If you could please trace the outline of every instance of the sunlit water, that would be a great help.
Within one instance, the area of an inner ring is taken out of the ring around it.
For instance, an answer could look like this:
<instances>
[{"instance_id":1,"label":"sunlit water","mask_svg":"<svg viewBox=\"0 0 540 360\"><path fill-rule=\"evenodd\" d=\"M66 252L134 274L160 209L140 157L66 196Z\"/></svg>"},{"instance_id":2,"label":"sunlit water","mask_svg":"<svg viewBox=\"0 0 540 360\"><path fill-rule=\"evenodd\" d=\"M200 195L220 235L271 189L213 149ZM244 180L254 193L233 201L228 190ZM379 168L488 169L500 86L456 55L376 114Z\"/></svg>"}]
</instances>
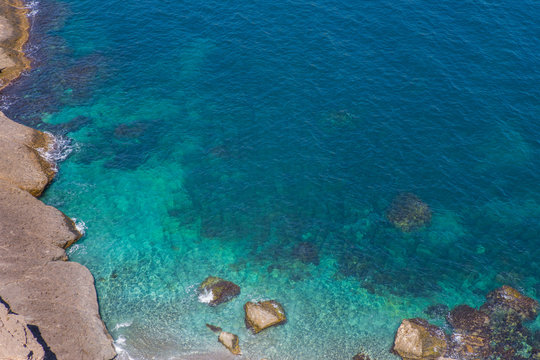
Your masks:
<instances>
[{"instance_id":1,"label":"sunlit water","mask_svg":"<svg viewBox=\"0 0 540 360\"><path fill-rule=\"evenodd\" d=\"M72 151L43 199L86 225L86 236L68 251L71 259L87 266L95 276L101 314L125 359L185 359L204 354L228 354L204 324L212 323L238 335L245 359L348 359L361 350L378 359L395 359L388 351L401 318L422 316L429 305L481 304L486 293L501 284L511 284L530 296L540 298L540 7L537 2L439 1L435 2L389 1L345 3L337 0L293 1L192 1L42 0L34 5L30 52L35 68L3 93L1 107L16 120L70 138ZM431 226L407 234L390 226L384 215L393 198L401 192L414 192L434 210ZM244 326L244 302L272 298L284 305L289 322L253 336ZM241 296L215 308L199 302L196 286L209 275L220 276L241 285ZM435 317L432 321L442 326L444 319Z\"/></svg>"}]
</instances>

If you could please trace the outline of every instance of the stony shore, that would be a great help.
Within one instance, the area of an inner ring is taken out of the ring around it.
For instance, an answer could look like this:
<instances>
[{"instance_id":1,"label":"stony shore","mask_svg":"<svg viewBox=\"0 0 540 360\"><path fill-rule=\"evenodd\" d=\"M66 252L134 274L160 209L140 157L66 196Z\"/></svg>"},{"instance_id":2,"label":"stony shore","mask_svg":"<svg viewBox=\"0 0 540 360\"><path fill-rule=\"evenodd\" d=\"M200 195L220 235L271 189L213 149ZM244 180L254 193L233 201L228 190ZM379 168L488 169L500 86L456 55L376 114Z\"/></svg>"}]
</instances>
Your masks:
<instances>
[{"instance_id":1,"label":"stony shore","mask_svg":"<svg viewBox=\"0 0 540 360\"><path fill-rule=\"evenodd\" d=\"M94 280L88 269L77 263L69 262L65 250L81 236L72 220L57 209L46 205L37 198L52 180L55 174L54 167L46 158L47 151L54 145L54 137L14 122L0 112L0 313L0 359L113 359L116 355L112 340L100 318ZM24 56L22 48L28 37L28 20L21 2L13 0L0 0L0 89L19 76L21 72L29 67L29 62Z\"/></svg>"}]
</instances>

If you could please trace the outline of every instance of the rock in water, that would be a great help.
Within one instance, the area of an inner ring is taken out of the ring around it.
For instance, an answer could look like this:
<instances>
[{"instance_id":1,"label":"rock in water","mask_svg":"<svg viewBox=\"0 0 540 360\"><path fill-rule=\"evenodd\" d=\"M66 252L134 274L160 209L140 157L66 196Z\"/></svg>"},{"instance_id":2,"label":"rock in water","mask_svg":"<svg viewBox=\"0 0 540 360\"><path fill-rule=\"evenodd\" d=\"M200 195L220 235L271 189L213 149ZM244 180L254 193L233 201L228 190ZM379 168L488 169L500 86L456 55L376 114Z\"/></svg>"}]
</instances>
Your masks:
<instances>
[{"instance_id":1,"label":"rock in water","mask_svg":"<svg viewBox=\"0 0 540 360\"><path fill-rule=\"evenodd\" d=\"M293 256L298 259L302 262L306 264L311 263L315 265L319 265L319 257L318 250L317 246L309 242L301 242L294 247L293 252Z\"/></svg>"},{"instance_id":2,"label":"rock in water","mask_svg":"<svg viewBox=\"0 0 540 360\"><path fill-rule=\"evenodd\" d=\"M431 210L427 204L425 203L415 195L410 193L405 193L397 196L393 201L387 213L387 219L396 227L405 232L409 232L429 224L432 214Z\"/></svg>"},{"instance_id":3,"label":"rock in water","mask_svg":"<svg viewBox=\"0 0 540 360\"><path fill-rule=\"evenodd\" d=\"M223 331L219 334L218 341L221 343L233 354L235 355L239 355L241 354L241 350L239 344L239 339L237 335L227 332Z\"/></svg>"},{"instance_id":4,"label":"rock in water","mask_svg":"<svg viewBox=\"0 0 540 360\"><path fill-rule=\"evenodd\" d=\"M283 307L277 302L273 300L259 302L258 303L248 302L244 305L245 315L245 323L247 328L253 330L256 334L269 327L285 323L286 321L286 316Z\"/></svg>"},{"instance_id":5,"label":"rock in water","mask_svg":"<svg viewBox=\"0 0 540 360\"><path fill-rule=\"evenodd\" d=\"M12 312L10 310L5 303L0 303L0 359L13 359L40 360L44 359L45 355L44 349L33 335L23 317Z\"/></svg>"},{"instance_id":6,"label":"rock in water","mask_svg":"<svg viewBox=\"0 0 540 360\"><path fill-rule=\"evenodd\" d=\"M484 359L488 357L490 353L490 319L486 314L467 305L459 305L450 312L447 317L449 324L454 328L454 332L451 337L452 343L452 354L459 359Z\"/></svg>"},{"instance_id":7,"label":"rock in water","mask_svg":"<svg viewBox=\"0 0 540 360\"><path fill-rule=\"evenodd\" d=\"M201 283L198 290L199 292L199 301L214 306L230 300L240 294L240 287L237 285L229 281L227 281L218 277L209 276Z\"/></svg>"},{"instance_id":8,"label":"rock in water","mask_svg":"<svg viewBox=\"0 0 540 360\"><path fill-rule=\"evenodd\" d=\"M227 332L223 331L221 327L216 326L209 324L205 325L212 331L219 334L218 341L226 347L232 354L237 355L241 355L241 350L239 344L239 339L237 335Z\"/></svg>"},{"instance_id":9,"label":"rock in water","mask_svg":"<svg viewBox=\"0 0 540 360\"><path fill-rule=\"evenodd\" d=\"M412 360L435 359L444 355L447 351L447 341L446 336L441 328L430 324L426 321L419 318L407 319L403 320L396 334L394 342L393 351L404 359Z\"/></svg>"},{"instance_id":10,"label":"rock in water","mask_svg":"<svg viewBox=\"0 0 540 360\"><path fill-rule=\"evenodd\" d=\"M354 356L352 360L370 360L372 359L368 356L364 354L360 353L358 353L358 354Z\"/></svg>"},{"instance_id":11,"label":"rock in water","mask_svg":"<svg viewBox=\"0 0 540 360\"><path fill-rule=\"evenodd\" d=\"M522 294L510 286L505 285L500 288L494 290L487 295L485 304L480 309L488 314L499 311L500 312L509 312L514 311L520 316L523 321L531 321L537 318L539 305L537 301Z\"/></svg>"}]
</instances>

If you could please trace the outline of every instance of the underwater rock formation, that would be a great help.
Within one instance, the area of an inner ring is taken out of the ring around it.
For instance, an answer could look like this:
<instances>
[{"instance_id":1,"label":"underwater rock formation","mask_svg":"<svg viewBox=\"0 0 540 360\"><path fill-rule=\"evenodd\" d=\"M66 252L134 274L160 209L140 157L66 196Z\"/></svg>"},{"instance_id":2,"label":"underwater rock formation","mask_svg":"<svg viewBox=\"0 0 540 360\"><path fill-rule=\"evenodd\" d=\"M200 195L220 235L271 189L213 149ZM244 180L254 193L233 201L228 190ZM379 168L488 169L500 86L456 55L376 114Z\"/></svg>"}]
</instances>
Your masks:
<instances>
[{"instance_id":1,"label":"underwater rock formation","mask_svg":"<svg viewBox=\"0 0 540 360\"><path fill-rule=\"evenodd\" d=\"M319 258L318 249L316 245L309 242L302 242L298 244L293 248L293 256L302 262L306 264L311 263L315 265L319 265Z\"/></svg>"},{"instance_id":2,"label":"underwater rock formation","mask_svg":"<svg viewBox=\"0 0 540 360\"><path fill-rule=\"evenodd\" d=\"M490 352L489 346L490 340L490 319L486 314L467 305L459 305L450 312L447 317L448 323L453 327L454 331L451 337L452 343L451 348L453 357L464 359L471 359L486 358Z\"/></svg>"},{"instance_id":3,"label":"underwater rock formation","mask_svg":"<svg viewBox=\"0 0 540 360\"><path fill-rule=\"evenodd\" d=\"M229 281L227 281L218 277L209 276L201 283L198 289L200 302L207 303L211 306L215 306L228 301L235 297L239 295L241 290L239 286Z\"/></svg>"},{"instance_id":4,"label":"underwater rock formation","mask_svg":"<svg viewBox=\"0 0 540 360\"><path fill-rule=\"evenodd\" d=\"M281 304L273 300L268 301L258 302L259 303L248 302L244 305L245 315L245 323L247 328L253 330L254 333L258 333L263 330L269 327L286 323L286 317L285 312Z\"/></svg>"},{"instance_id":5,"label":"underwater rock formation","mask_svg":"<svg viewBox=\"0 0 540 360\"><path fill-rule=\"evenodd\" d=\"M404 193L397 196L393 201L386 215L391 224L405 232L409 232L429 224L431 220L432 212L428 205L415 195L411 193Z\"/></svg>"},{"instance_id":6,"label":"underwater rock formation","mask_svg":"<svg viewBox=\"0 0 540 360\"><path fill-rule=\"evenodd\" d=\"M364 354L360 353L354 356L352 360L370 360L372 359L368 356Z\"/></svg>"},{"instance_id":7,"label":"underwater rock formation","mask_svg":"<svg viewBox=\"0 0 540 360\"><path fill-rule=\"evenodd\" d=\"M523 295L516 290L506 285L505 285L500 288L494 290L487 295L487 301L480 309L488 314L500 311L501 312L507 312L514 311L520 316L523 321L533 321L538 315L539 303L533 299Z\"/></svg>"},{"instance_id":8,"label":"underwater rock formation","mask_svg":"<svg viewBox=\"0 0 540 360\"><path fill-rule=\"evenodd\" d=\"M393 352L402 357L402 359L409 360L435 359L442 356L447 352L448 342L444 331L440 328L430 324L425 320L418 318L408 319L403 320L396 334L393 347Z\"/></svg>"}]
</instances>

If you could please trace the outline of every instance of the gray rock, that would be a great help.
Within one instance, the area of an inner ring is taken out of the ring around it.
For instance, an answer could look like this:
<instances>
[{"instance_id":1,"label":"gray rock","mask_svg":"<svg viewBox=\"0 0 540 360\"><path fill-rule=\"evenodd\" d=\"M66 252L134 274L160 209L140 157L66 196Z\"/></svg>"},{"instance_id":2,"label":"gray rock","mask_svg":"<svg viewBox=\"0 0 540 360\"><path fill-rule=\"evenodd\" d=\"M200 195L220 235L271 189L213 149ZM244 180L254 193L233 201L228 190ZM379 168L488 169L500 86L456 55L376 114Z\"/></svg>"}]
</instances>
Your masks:
<instances>
[{"instance_id":1,"label":"gray rock","mask_svg":"<svg viewBox=\"0 0 540 360\"><path fill-rule=\"evenodd\" d=\"M48 162L40 155L40 151L46 151L53 143L54 139L49 135L14 122L7 118L4 114L0 112L0 155L0 179L30 193L35 196L39 196L55 175L53 165Z\"/></svg>"},{"instance_id":2,"label":"gray rock","mask_svg":"<svg viewBox=\"0 0 540 360\"><path fill-rule=\"evenodd\" d=\"M0 303L0 359L42 360L45 356L44 350L27 326L27 324L23 316L13 313L4 303Z\"/></svg>"}]
</instances>

